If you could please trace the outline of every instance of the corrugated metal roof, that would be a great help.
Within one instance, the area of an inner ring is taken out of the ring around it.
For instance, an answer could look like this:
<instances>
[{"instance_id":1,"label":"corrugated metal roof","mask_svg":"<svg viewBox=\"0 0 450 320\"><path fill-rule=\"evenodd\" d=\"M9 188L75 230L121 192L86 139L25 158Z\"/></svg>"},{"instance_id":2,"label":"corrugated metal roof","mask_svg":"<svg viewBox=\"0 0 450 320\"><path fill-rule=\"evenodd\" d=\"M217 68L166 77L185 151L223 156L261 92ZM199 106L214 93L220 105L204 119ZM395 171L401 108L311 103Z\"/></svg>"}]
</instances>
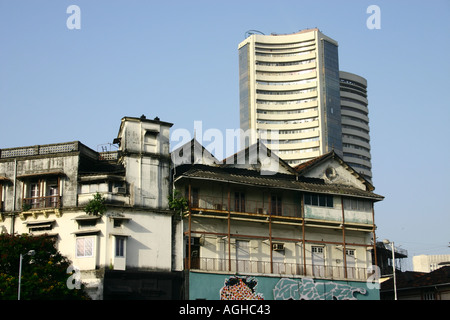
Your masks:
<instances>
[{"instance_id":1,"label":"corrugated metal roof","mask_svg":"<svg viewBox=\"0 0 450 320\"><path fill-rule=\"evenodd\" d=\"M384 197L375 193L349 186L328 184L321 179L307 178L302 177L297 180L295 175L278 174L274 175L262 175L256 171L243 169L216 167L200 165L192 165L189 169L179 174L176 180L180 180L184 178L223 182L260 187L265 187L288 190L318 193L322 193L340 195L344 195L363 198L369 198L376 201L382 200Z\"/></svg>"}]
</instances>

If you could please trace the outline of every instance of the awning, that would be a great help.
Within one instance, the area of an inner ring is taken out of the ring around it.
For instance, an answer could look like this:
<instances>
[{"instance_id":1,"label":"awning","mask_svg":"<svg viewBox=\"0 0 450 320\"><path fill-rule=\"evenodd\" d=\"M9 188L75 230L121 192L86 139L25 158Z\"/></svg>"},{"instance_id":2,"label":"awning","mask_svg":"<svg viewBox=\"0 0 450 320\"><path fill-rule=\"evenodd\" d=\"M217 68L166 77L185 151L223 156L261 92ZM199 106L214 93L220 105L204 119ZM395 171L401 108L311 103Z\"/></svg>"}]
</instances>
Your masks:
<instances>
[{"instance_id":1,"label":"awning","mask_svg":"<svg viewBox=\"0 0 450 320\"><path fill-rule=\"evenodd\" d=\"M109 236L120 237L131 237L131 235L129 234L123 233L119 231L114 231L116 232L111 232L110 231Z\"/></svg>"},{"instance_id":2,"label":"awning","mask_svg":"<svg viewBox=\"0 0 450 320\"><path fill-rule=\"evenodd\" d=\"M93 215L89 215L87 214L85 215L81 215L74 218L73 219L73 220L80 221L96 220L102 218L99 216Z\"/></svg>"},{"instance_id":3,"label":"awning","mask_svg":"<svg viewBox=\"0 0 450 320\"><path fill-rule=\"evenodd\" d=\"M79 230L72 233L73 234L76 236L92 235L96 235L100 233L100 230L96 229L88 229L84 230Z\"/></svg>"},{"instance_id":4,"label":"awning","mask_svg":"<svg viewBox=\"0 0 450 320\"><path fill-rule=\"evenodd\" d=\"M28 221L23 223L26 224L27 227L49 227L56 221L54 220L48 220L44 221Z\"/></svg>"}]
</instances>

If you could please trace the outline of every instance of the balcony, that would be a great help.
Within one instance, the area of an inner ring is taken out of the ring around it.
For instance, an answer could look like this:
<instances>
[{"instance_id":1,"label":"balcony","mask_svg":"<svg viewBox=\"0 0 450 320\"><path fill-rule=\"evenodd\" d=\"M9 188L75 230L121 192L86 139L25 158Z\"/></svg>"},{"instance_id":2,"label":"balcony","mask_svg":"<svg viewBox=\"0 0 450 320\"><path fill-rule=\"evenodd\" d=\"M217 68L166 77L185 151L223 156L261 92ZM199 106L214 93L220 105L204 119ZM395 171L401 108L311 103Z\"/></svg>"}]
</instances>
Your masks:
<instances>
[{"instance_id":1,"label":"balcony","mask_svg":"<svg viewBox=\"0 0 450 320\"><path fill-rule=\"evenodd\" d=\"M233 197L230 198L229 205L228 203L227 194L222 197L206 196L201 196L197 198L192 197L191 202L191 210L204 213L208 212L215 213L229 213L237 214L241 213L253 215L266 215L270 214L275 216L292 217L301 217L301 209L300 204L296 204L287 202L273 201L269 203L269 199L261 200L243 200L241 199L237 200Z\"/></svg>"},{"instance_id":2,"label":"balcony","mask_svg":"<svg viewBox=\"0 0 450 320\"><path fill-rule=\"evenodd\" d=\"M23 210L26 211L32 209L38 209L57 208L61 208L61 199L62 197L58 195L54 196L35 197L29 198L23 198L22 207L23 205Z\"/></svg>"},{"instance_id":3,"label":"balcony","mask_svg":"<svg viewBox=\"0 0 450 320\"><path fill-rule=\"evenodd\" d=\"M372 275L367 268L359 267L353 267L317 265L298 263L272 262L272 264L268 261L239 260L233 259L206 258L191 258L191 270L196 270L214 272L225 272L261 274L278 274L290 276L307 276L316 278L331 279L339 279L366 280ZM188 261L186 258L185 263L185 268L188 269Z\"/></svg>"}]
</instances>

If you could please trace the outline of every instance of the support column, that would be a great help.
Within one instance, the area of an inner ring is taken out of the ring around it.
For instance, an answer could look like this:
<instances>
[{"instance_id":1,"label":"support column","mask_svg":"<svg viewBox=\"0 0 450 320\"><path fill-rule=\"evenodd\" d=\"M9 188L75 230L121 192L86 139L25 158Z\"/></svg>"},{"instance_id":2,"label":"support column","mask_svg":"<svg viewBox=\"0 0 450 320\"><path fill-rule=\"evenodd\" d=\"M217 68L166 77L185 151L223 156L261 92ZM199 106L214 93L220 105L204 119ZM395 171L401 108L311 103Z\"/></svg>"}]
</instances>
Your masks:
<instances>
[{"instance_id":1,"label":"support column","mask_svg":"<svg viewBox=\"0 0 450 320\"><path fill-rule=\"evenodd\" d=\"M227 224L227 229L228 249L228 271L231 271L231 212L230 214L231 208L230 189L229 184L228 186L228 205Z\"/></svg>"},{"instance_id":2,"label":"support column","mask_svg":"<svg viewBox=\"0 0 450 320\"><path fill-rule=\"evenodd\" d=\"M342 227L343 245L343 253L344 271L344 277L347 278L347 269L346 252L346 248L345 229L345 220L344 203L342 195L341 198L342 216Z\"/></svg>"},{"instance_id":3,"label":"support column","mask_svg":"<svg viewBox=\"0 0 450 320\"><path fill-rule=\"evenodd\" d=\"M270 262L270 272L272 275L273 271L273 252L272 235L272 215L271 198L271 194L269 189L269 236Z\"/></svg>"},{"instance_id":4,"label":"support column","mask_svg":"<svg viewBox=\"0 0 450 320\"><path fill-rule=\"evenodd\" d=\"M374 202L372 202L372 214L373 232L373 243L374 261L371 262L376 266L378 266L377 258L376 241L376 235L375 231L376 227L375 225L374 210ZM378 269L377 271L374 272L378 272Z\"/></svg>"},{"instance_id":5,"label":"support column","mask_svg":"<svg viewBox=\"0 0 450 320\"><path fill-rule=\"evenodd\" d=\"M191 184L189 181L188 192L188 209L189 213L188 222L188 264L187 269L190 270L191 268L191 219L192 214L191 207Z\"/></svg>"},{"instance_id":6,"label":"support column","mask_svg":"<svg viewBox=\"0 0 450 320\"><path fill-rule=\"evenodd\" d=\"M305 245L306 241L305 234L305 224L304 205L304 197L302 193L301 198L301 209L302 227L302 245L303 271L303 275L307 276L306 275L306 250Z\"/></svg>"}]
</instances>

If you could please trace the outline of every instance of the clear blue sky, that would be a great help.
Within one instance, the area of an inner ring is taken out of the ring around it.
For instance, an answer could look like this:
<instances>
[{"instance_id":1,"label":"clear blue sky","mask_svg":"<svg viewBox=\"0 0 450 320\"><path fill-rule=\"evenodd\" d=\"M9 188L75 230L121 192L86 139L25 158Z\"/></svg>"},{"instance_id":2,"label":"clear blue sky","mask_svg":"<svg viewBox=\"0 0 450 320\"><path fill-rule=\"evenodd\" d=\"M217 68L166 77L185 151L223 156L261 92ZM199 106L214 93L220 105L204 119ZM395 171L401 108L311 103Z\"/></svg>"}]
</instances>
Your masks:
<instances>
[{"instance_id":1,"label":"clear blue sky","mask_svg":"<svg viewBox=\"0 0 450 320\"><path fill-rule=\"evenodd\" d=\"M35 0L0 0L0 148L52 143L78 140L94 149L100 144L110 143L116 136L122 116L145 116L174 123L173 129L184 128L192 132L196 120L203 121L203 129L216 128L222 131L239 128L238 67L237 45L243 40L247 30L255 29L265 33L291 33L314 26L339 42L340 69L364 76L368 81L373 173L376 192L387 198L376 206L377 239L388 238L409 252L410 256L421 254L450 254L450 206L445 199L450 198L449 142L450 132L449 76L450 72L450 1L389 1L373 0L319 1L285 0L177 1ZM366 26L367 6L377 4L381 11L381 29L370 30ZM81 30L69 30L65 23L70 16L65 9L73 3L81 8Z\"/></svg>"}]
</instances>

